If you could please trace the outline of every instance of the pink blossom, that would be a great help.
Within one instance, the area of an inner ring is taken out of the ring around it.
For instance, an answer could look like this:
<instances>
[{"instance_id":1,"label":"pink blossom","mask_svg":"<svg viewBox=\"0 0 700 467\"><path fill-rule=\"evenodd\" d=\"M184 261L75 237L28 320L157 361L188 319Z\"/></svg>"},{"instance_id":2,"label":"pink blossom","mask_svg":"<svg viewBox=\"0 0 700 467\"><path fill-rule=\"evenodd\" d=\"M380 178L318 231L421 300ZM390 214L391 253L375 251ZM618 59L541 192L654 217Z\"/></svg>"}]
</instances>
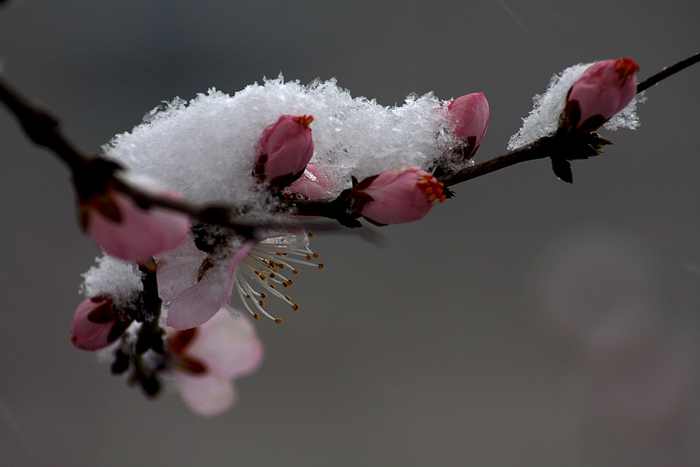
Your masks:
<instances>
[{"instance_id":1,"label":"pink blossom","mask_svg":"<svg viewBox=\"0 0 700 467\"><path fill-rule=\"evenodd\" d=\"M323 199L332 197L331 192L333 185L333 181L328 177L314 164L308 164L302 176L286 188L285 187L284 193L289 195L302 197L308 199Z\"/></svg>"},{"instance_id":2,"label":"pink blossom","mask_svg":"<svg viewBox=\"0 0 700 467\"><path fill-rule=\"evenodd\" d=\"M452 132L461 140L467 143L464 152L467 159L472 158L479 147L485 136L489 120L489 105L483 93L472 93L458 98L452 101L449 105L447 111L447 118L450 123Z\"/></svg>"},{"instance_id":3,"label":"pink blossom","mask_svg":"<svg viewBox=\"0 0 700 467\"><path fill-rule=\"evenodd\" d=\"M227 410L235 403L236 395L232 380L249 374L258 368L263 359L263 348L250 319L224 306L210 320L198 327L182 331L171 331L167 340L172 352L180 358L175 374L178 389L184 402L197 414L210 417L218 415ZM236 313L233 318L230 313Z\"/></svg>"},{"instance_id":4,"label":"pink blossom","mask_svg":"<svg viewBox=\"0 0 700 467\"><path fill-rule=\"evenodd\" d=\"M96 193L82 202L80 208L83 228L93 241L109 255L126 261L142 263L148 262L155 256L174 249L189 237L190 223L188 217L181 213L156 207L149 209L144 209L138 206L131 197L112 188L108 188L104 193ZM151 183L147 188L152 189L160 195L179 200L181 196L175 192L158 189Z\"/></svg>"},{"instance_id":5,"label":"pink blossom","mask_svg":"<svg viewBox=\"0 0 700 467\"><path fill-rule=\"evenodd\" d=\"M314 152L314 143L309 125L313 121L313 117L309 115L296 116L288 115L282 115L277 122L265 128L259 141L256 160L254 168L254 175L261 181L266 181L277 187L284 187L296 180L302 175Z\"/></svg>"},{"instance_id":6,"label":"pink blossom","mask_svg":"<svg viewBox=\"0 0 700 467\"><path fill-rule=\"evenodd\" d=\"M581 77L577 80L569 91L563 116L566 127L582 132L589 132L595 130L630 103L636 94L637 82L635 73L639 70L639 66L630 58L624 57L616 60L609 60L597 62L586 69Z\"/></svg>"},{"instance_id":7,"label":"pink blossom","mask_svg":"<svg viewBox=\"0 0 700 467\"><path fill-rule=\"evenodd\" d=\"M248 241L241 244L237 250L221 258L213 259L203 252L197 249L193 242L187 242L171 254L167 254L160 258L157 265L157 274L159 293L164 303L164 307L167 312L167 325L175 329L186 329L201 325L209 320L230 298L238 264L248 253L256 242Z\"/></svg>"},{"instance_id":8,"label":"pink blossom","mask_svg":"<svg viewBox=\"0 0 700 467\"><path fill-rule=\"evenodd\" d=\"M297 180L284 189L284 193L287 197L309 199L327 199L332 197L333 181L318 169L316 165L312 164L308 164L302 176ZM307 220L320 218L320 216L296 216L301 220Z\"/></svg>"},{"instance_id":9,"label":"pink blossom","mask_svg":"<svg viewBox=\"0 0 700 467\"><path fill-rule=\"evenodd\" d=\"M84 350L97 350L108 346L121 336L131 322L130 319L120 319L115 310L111 299L104 297L94 297L83 301L78 307L74 315L71 331L71 340L75 347Z\"/></svg>"},{"instance_id":10,"label":"pink blossom","mask_svg":"<svg viewBox=\"0 0 700 467\"><path fill-rule=\"evenodd\" d=\"M354 210L370 221L379 224L393 224L404 223L419 220L427 214L436 200L444 201L445 197L442 191L443 186L435 177L420 169L405 165L397 168L386 170L379 174L365 179L355 186L350 194Z\"/></svg>"}]
</instances>

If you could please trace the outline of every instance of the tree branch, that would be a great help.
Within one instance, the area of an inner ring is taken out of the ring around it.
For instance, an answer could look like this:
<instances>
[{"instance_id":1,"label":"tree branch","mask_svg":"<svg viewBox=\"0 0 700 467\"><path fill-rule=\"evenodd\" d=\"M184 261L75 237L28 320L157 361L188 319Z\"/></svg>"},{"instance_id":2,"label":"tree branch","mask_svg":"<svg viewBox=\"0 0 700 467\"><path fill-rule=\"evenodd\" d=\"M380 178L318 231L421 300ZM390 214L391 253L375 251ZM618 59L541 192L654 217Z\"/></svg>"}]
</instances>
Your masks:
<instances>
[{"instance_id":1,"label":"tree branch","mask_svg":"<svg viewBox=\"0 0 700 467\"><path fill-rule=\"evenodd\" d=\"M639 83L637 87L637 94L645 90L674 74L700 61L700 53L698 53L669 67Z\"/></svg>"},{"instance_id":2,"label":"tree branch","mask_svg":"<svg viewBox=\"0 0 700 467\"><path fill-rule=\"evenodd\" d=\"M592 139L558 132L554 135L543 138L527 146L453 173L439 176L439 180L447 187L523 162L540 159L551 158L554 163L561 159L560 154L568 154L566 160L588 158L598 153L603 144L610 144L593 133L589 135ZM84 154L61 133L58 121L55 117L19 93L0 76L0 99L16 117L26 134L33 142L50 150L68 165L74 173L84 173L98 157ZM282 223L262 225L244 222L233 222L235 209L222 206L209 206L199 207L184 201L178 201L154 195L128 183L116 176L100 174L96 171L94 176L107 178L102 181L129 195L140 205L145 207L156 206L185 213L196 221L226 227L251 236L257 228L290 228L289 224ZM343 225L350 227L360 226L356 215L349 211L343 192L336 200L310 200L288 199L283 200L282 206L304 216L318 216L337 220ZM638 84L637 93L641 92L674 74L700 61L699 53L659 72ZM324 230L331 230L329 226L317 226Z\"/></svg>"}]
</instances>

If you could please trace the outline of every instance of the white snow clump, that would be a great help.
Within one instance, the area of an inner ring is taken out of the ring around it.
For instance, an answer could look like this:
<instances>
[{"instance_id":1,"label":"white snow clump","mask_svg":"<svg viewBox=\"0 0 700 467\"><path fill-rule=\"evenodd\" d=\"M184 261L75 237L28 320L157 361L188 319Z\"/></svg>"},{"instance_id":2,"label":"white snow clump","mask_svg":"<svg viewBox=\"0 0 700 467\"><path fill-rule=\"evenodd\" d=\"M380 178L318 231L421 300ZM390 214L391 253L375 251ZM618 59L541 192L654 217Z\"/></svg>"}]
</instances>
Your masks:
<instances>
[{"instance_id":1,"label":"white snow clump","mask_svg":"<svg viewBox=\"0 0 700 467\"><path fill-rule=\"evenodd\" d=\"M106 156L121 163L130 169L157 179L169 187L178 191L189 201L199 203L222 203L265 211L269 201L266 193L251 175L256 153L255 147L265 127L276 122L281 115L312 115L314 119L311 126L315 149L311 162L332 178L338 192L350 186L350 174L361 179L404 164L428 169L433 161L455 144L454 137L445 129L446 121L444 104L430 93L421 97L409 96L402 107L385 107L365 98L352 98L349 92L338 87L335 80L312 82L308 87L295 82L286 82L280 77L251 85L232 96L213 89L187 102L178 98L151 111L132 132L118 135L103 147Z\"/></svg>"},{"instance_id":2,"label":"white snow clump","mask_svg":"<svg viewBox=\"0 0 700 467\"><path fill-rule=\"evenodd\" d=\"M534 106L528 117L523 119L523 124L519 131L510 138L507 148L510 151L520 149L534 142L543 137L553 135L559 126L561 114L565 107L568 91L592 63L575 65L566 69L560 74L553 75L544 94L538 94L533 97ZM636 113L636 104L645 102L646 98L642 94L638 94L626 107L611 118L604 126L608 130L615 130L619 128L636 129L639 125L639 119Z\"/></svg>"},{"instance_id":3,"label":"white snow clump","mask_svg":"<svg viewBox=\"0 0 700 467\"><path fill-rule=\"evenodd\" d=\"M538 94L533 97L534 106L527 118L523 118L523 124L519 131L510 138L507 148L510 151L517 150L535 142L540 138L554 134L558 128L561 114L566 104L566 97L569 90L592 63L575 65L566 69L560 74L553 75L544 94Z\"/></svg>"},{"instance_id":4,"label":"white snow clump","mask_svg":"<svg viewBox=\"0 0 700 467\"><path fill-rule=\"evenodd\" d=\"M97 264L82 275L84 279L81 292L88 298L102 296L108 296L112 297L116 305L123 308L133 304L143 289L141 278L141 273L134 264L126 262L105 255L100 258L96 258Z\"/></svg>"}]
</instances>

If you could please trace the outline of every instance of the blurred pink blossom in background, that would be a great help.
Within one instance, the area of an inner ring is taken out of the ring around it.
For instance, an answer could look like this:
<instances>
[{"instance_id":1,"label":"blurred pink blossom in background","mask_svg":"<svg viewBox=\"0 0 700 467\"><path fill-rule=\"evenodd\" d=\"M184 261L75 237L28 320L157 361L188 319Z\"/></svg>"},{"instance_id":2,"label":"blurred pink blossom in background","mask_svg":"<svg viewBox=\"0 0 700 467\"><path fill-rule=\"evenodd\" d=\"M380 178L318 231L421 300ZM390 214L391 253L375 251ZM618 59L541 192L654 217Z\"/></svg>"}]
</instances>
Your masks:
<instances>
[{"instance_id":1,"label":"blurred pink blossom in background","mask_svg":"<svg viewBox=\"0 0 700 467\"><path fill-rule=\"evenodd\" d=\"M669 322L674 313L664 309L658 275L648 246L632 236L603 230L583 232L552 245L539 267L537 292L542 312L540 319L549 336L572 357L571 364L580 400L580 427L586 435L588 456L598 465L637 466L696 466L697 453L691 439L697 424L698 378L698 361L691 334Z\"/></svg>"},{"instance_id":2,"label":"blurred pink blossom in background","mask_svg":"<svg viewBox=\"0 0 700 467\"><path fill-rule=\"evenodd\" d=\"M216 416L227 410L235 403L236 395L233 380L251 373L259 367L263 358L263 347L249 318L227 307L223 307L209 320L201 326L182 331L171 330L168 334L168 341L171 348L181 359L175 375L178 389L183 400L195 413L204 416Z\"/></svg>"}]
</instances>

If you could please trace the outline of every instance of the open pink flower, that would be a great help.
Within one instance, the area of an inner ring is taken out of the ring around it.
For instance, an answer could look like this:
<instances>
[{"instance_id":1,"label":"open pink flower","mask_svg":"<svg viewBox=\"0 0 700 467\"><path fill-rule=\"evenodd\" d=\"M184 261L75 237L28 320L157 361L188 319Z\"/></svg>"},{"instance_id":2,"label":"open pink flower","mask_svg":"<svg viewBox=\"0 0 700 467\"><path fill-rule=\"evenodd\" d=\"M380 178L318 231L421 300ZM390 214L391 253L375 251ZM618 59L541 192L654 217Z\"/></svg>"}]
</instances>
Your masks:
<instances>
[{"instance_id":1,"label":"open pink flower","mask_svg":"<svg viewBox=\"0 0 700 467\"><path fill-rule=\"evenodd\" d=\"M277 187L285 187L300 177L313 155L314 145L310 127L313 117L309 115L296 116L288 115L282 115L277 122L265 128L258 144L257 155L254 168L254 175L261 181L265 181Z\"/></svg>"},{"instance_id":2,"label":"open pink flower","mask_svg":"<svg viewBox=\"0 0 700 467\"><path fill-rule=\"evenodd\" d=\"M74 315L71 331L71 341L78 349L93 351L107 347L119 338L133 320L120 318L114 309L112 299L105 297L94 297L83 301L78 307Z\"/></svg>"},{"instance_id":3,"label":"open pink flower","mask_svg":"<svg viewBox=\"0 0 700 467\"><path fill-rule=\"evenodd\" d=\"M224 306L212 318L201 326L181 331L169 331L168 343L170 348L179 358L179 364L175 372L176 382L183 401L196 413L203 416L215 416L229 409L235 403L236 395L232 380L249 374L258 368L263 358L263 348L250 319Z\"/></svg>"},{"instance_id":4,"label":"open pink flower","mask_svg":"<svg viewBox=\"0 0 700 467\"><path fill-rule=\"evenodd\" d=\"M204 324L220 309L227 303L231 296L238 264L248 253L256 242L245 241L235 251L221 258L213 259L203 252L197 249L193 242L188 241L175 251L160 258L157 265L157 274L159 293L167 314L167 325L175 329L186 329Z\"/></svg>"},{"instance_id":5,"label":"open pink flower","mask_svg":"<svg viewBox=\"0 0 700 467\"><path fill-rule=\"evenodd\" d=\"M583 74L574 84L568 93L566 106L563 114L564 124L570 129L582 132L594 131L629 104L636 94L637 82L635 73L639 70L639 66L630 58L625 57L615 60L608 60L595 63L585 70Z\"/></svg>"},{"instance_id":6,"label":"open pink flower","mask_svg":"<svg viewBox=\"0 0 700 467\"><path fill-rule=\"evenodd\" d=\"M419 220L427 214L436 200L444 201L445 197L442 191L443 185L434 177L421 169L405 165L397 168L386 170L377 175L366 178L354 187L350 195L355 211L367 219L377 224L393 224L404 223Z\"/></svg>"},{"instance_id":7,"label":"open pink flower","mask_svg":"<svg viewBox=\"0 0 700 467\"><path fill-rule=\"evenodd\" d=\"M450 123L452 132L461 140L465 142L464 154L468 159L472 157L479 147L485 136L489 120L489 105L483 93L472 93L458 98L452 101L449 105L447 111L447 118Z\"/></svg>"},{"instance_id":8,"label":"open pink flower","mask_svg":"<svg viewBox=\"0 0 700 467\"><path fill-rule=\"evenodd\" d=\"M88 236L109 255L127 261L141 263L147 262L157 255L174 249L189 237L190 223L186 215L170 210L160 208L144 209L138 206L131 197L108 187L104 193L95 193L81 203L80 209L83 227ZM142 186L153 191L162 196L180 199L180 195L175 192L164 190L151 181L141 182Z\"/></svg>"}]
</instances>

